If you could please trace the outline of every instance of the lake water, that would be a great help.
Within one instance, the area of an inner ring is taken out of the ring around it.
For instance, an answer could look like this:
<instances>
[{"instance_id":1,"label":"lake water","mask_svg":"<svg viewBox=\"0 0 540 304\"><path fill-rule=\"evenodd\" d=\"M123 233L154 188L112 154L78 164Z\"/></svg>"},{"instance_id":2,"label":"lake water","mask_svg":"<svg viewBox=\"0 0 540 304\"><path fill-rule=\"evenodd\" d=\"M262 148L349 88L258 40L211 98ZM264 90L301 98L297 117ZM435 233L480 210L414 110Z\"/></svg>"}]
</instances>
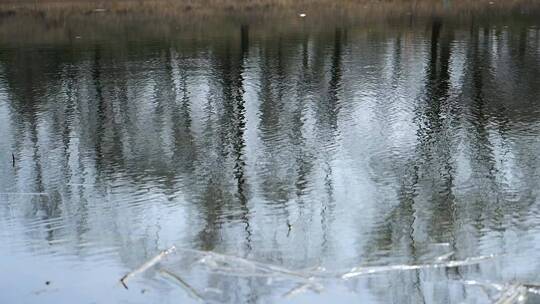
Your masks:
<instances>
[{"instance_id":1,"label":"lake water","mask_svg":"<svg viewBox=\"0 0 540 304\"><path fill-rule=\"evenodd\" d=\"M0 57L0 303L8 303L294 303L490 303L499 300L539 302L540 273L540 15L520 18L429 18L420 22L404 21L383 24L309 27L297 22L287 29L229 23L218 31L188 31L157 21L143 34L42 24L32 25L34 36L10 36L1 30ZM145 271L129 277L126 290L118 279L173 245L176 249Z\"/></svg>"}]
</instances>

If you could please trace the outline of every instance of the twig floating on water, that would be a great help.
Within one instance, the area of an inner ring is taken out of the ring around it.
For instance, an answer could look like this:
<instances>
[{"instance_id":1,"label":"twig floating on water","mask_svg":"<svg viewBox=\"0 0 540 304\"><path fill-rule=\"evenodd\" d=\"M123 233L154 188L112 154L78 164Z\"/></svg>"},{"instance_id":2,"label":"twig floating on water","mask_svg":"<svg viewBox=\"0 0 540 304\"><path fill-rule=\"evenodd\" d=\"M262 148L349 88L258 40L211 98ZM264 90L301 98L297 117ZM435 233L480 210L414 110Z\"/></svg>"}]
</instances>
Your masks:
<instances>
[{"instance_id":1,"label":"twig floating on water","mask_svg":"<svg viewBox=\"0 0 540 304\"><path fill-rule=\"evenodd\" d=\"M128 289L127 283L128 279L140 273L145 271L153 266L166 256L176 250L176 246L172 246L172 247L166 250L161 251L160 253L151 259L146 262L136 269L128 273L121 278L120 281L124 288Z\"/></svg>"},{"instance_id":2,"label":"twig floating on water","mask_svg":"<svg viewBox=\"0 0 540 304\"><path fill-rule=\"evenodd\" d=\"M190 285L178 275L169 271L165 269L160 269L159 272L167 275L171 277L177 281L180 285L182 287L188 292L188 294L194 298L199 301L204 301L203 297L197 292L195 288L194 288Z\"/></svg>"}]
</instances>

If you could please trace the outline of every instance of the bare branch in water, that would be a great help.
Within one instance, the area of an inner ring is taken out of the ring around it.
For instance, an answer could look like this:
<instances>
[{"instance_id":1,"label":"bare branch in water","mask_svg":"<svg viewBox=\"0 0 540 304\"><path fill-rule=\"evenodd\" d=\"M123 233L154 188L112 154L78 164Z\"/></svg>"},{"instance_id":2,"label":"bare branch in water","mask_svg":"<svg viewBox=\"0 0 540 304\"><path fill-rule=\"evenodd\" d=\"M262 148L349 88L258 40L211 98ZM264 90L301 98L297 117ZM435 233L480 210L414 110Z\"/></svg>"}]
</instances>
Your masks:
<instances>
[{"instance_id":1,"label":"bare branch in water","mask_svg":"<svg viewBox=\"0 0 540 304\"><path fill-rule=\"evenodd\" d=\"M490 288L499 291L500 293L498 300L494 301L494 303L521 303L525 301L527 297L527 293L540 294L540 285L534 284L521 283L511 284L502 284L490 282L481 282L472 280L459 281L465 285L478 286L484 290Z\"/></svg>"},{"instance_id":2,"label":"bare branch in water","mask_svg":"<svg viewBox=\"0 0 540 304\"><path fill-rule=\"evenodd\" d=\"M508 286L501 291L501 294L495 303L496 304L507 304L524 303L527 299L527 294L528 290L525 286L518 284L513 284Z\"/></svg>"},{"instance_id":3,"label":"bare branch in water","mask_svg":"<svg viewBox=\"0 0 540 304\"><path fill-rule=\"evenodd\" d=\"M498 291L500 291L504 289L504 285L496 283L490 282L482 282L474 280L464 280L459 282L465 285L478 286L486 288L492 288Z\"/></svg>"},{"instance_id":4,"label":"bare branch in water","mask_svg":"<svg viewBox=\"0 0 540 304\"><path fill-rule=\"evenodd\" d=\"M310 282L299 284L294 288L289 291L283 295L283 297L290 298L298 294L311 290L317 293L318 293L322 292L324 288L322 284L313 281L314 278L310 278Z\"/></svg>"},{"instance_id":5,"label":"bare branch in water","mask_svg":"<svg viewBox=\"0 0 540 304\"><path fill-rule=\"evenodd\" d=\"M178 275L165 269L160 269L159 272L163 274L165 274L174 279L178 282L180 286L184 288L188 293L189 295L199 301L204 301L203 297L199 294L195 288L190 285L183 279Z\"/></svg>"},{"instance_id":6,"label":"bare branch in water","mask_svg":"<svg viewBox=\"0 0 540 304\"><path fill-rule=\"evenodd\" d=\"M146 262L136 269L128 273L121 278L120 281L124 288L128 289L127 283L128 279L140 273L145 271L153 266L166 256L176 250L176 249L175 245L169 248L169 249L162 251L157 255L151 259Z\"/></svg>"},{"instance_id":7,"label":"bare branch in water","mask_svg":"<svg viewBox=\"0 0 540 304\"><path fill-rule=\"evenodd\" d=\"M345 272L327 272L320 268L309 271L297 271L277 266L230 255L221 254L209 251L173 247L162 252L133 271L127 274L120 280L127 290L126 282L129 278L148 269L157 263L164 257L174 251L190 255L199 263L215 271L229 275L253 277L282 277L296 280L298 285L283 295L285 297L291 297L297 294L311 290L318 293L323 290L323 284L317 280L332 279L341 279L345 280L364 275L394 271L400 271L437 268L452 268L469 265L474 265L495 258L495 255L473 257L462 260L444 261L452 256L455 252L450 252L437 258L432 263L411 265L394 265L357 267ZM197 291L178 275L166 269L159 269L161 273L173 278L193 297L200 300L204 299ZM506 290L507 298L525 298L527 292L536 292L540 291L537 287L520 284L522 288ZM508 289L508 285L490 285L489 288L495 288L502 293L503 289ZM466 281L462 282L470 285L483 285L477 282ZM521 293L525 289L525 296Z\"/></svg>"},{"instance_id":8,"label":"bare branch in water","mask_svg":"<svg viewBox=\"0 0 540 304\"><path fill-rule=\"evenodd\" d=\"M392 271L414 270L418 269L437 268L452 268L469 265L477 264L483 261L492 259L496 256L492 255L475 257L474 257L463 260L433 263L429 264L407 265L391 265L385 266L363 267L356 267L345 273L341 275L341 278L347 279L363 275Z\"/></svg>"},{"instance_id":9,"label":"bare branch in water","mask_svg":"<svg viewBox=\"0 0 540 304\"><path fill-rule=\"evenodd\" d=\"M249 276L264 276L273 275L271 276L280 275L305 280L309 279L312 275L291 270L281 267L269 264L253 261L247 259L234 256L216 253L208 251L203 251L191 249L179 249L176 250L201 256L198 262L204 264L207 266L213 268L221 268L221 270L234 270L236 276L241 275L239 269L250 270Z\"/></svg>"},{"instance_id":10,"label":"bare branch in water","mask_svg":"<svg viewBox=\"0 0 540 304\"><path fill-rule=\"evenodd\" d=\"M451 252L444 254L436 258L436 261L440 262L441 261L445 261L447 260L454 255L454 251L451 251Z\"/></svg>"},{"instance_id":11,"label":"bare branch in water","mask_svg":"<svg viewBox=\"0 0 540 304\"><path fill-rule=\"evenodd\" d=\"M536 284L521 284L526 287L528 292L531 293L535 294L540 295L540 285Z\"/></svg>"}]
</instances>

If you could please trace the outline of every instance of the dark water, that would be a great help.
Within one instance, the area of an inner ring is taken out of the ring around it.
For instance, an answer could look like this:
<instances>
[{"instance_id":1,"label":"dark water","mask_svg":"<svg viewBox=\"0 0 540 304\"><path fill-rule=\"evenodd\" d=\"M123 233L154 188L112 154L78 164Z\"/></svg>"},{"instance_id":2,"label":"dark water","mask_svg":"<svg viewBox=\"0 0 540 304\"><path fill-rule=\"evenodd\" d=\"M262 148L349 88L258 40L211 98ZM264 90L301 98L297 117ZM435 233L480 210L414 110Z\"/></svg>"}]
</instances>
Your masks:
<instances>
[{"instance_id":1,"label":"dark water","mask_svg":"<svg viewBox=\"0 0 540 304\"><path fill-rule=\"evenodd\" d=\"M483 20L452 23L442 17L419 24L343 27L314 30L299 27L290 32L256 31L248 25L235 27L230 35L169 35L165 38L87 39L68 32L69 42L12 43L3 40L0 51L0 303L184 303L197 301L192 291L158 269L166 269L182 278L204 301L234 303L331 303L490 303L515 290L509 284L540 284L540 18L518 23ZM179 249L156 266L131 278L126 291L117 280L173 244ZM357 266L392 266L376 272L345 279L341 276ZM307 280L297 274L305 275L313 284L303 293L286 294ZM184 248L226 254L225 262ZM518 294L535 304L534 289ZM405 265L425 265L408 269Z\"/></svg>"}]
</instances>

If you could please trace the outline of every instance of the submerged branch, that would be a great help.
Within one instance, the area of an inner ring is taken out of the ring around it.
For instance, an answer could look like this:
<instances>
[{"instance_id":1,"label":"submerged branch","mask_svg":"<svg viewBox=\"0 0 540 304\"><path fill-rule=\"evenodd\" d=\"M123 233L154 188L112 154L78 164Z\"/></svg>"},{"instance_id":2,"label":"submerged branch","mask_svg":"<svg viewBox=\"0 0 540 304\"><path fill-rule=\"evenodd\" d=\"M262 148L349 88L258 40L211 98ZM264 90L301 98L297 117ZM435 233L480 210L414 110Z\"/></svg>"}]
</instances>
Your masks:
<instances>
[{"instance_id":1,"label":"submerged branch","mask_svg":"<svg viewBox=\"0 0 540 304\"><path fill-rule=\"evenodd\" d=\"M299 284L294 288L289 291L283 295L283 297L290 298L298 294L303 293L309 290L311 290L317 293L318 293L322 292L324 288L322 284L312 281L314 282L310 282Z\"/></svg>"},{"instance_id":2,"label":"submerged branch","mask_svg":"<svg viewBox=\"0 0 540 304\"><path fill-rule=\"evenodd\" d=\"M485 290L486 289L493 289L499 292L499 297L493 302L499 304L522 303L526 301L529 293L536 294L540 294L540 285L523 283L503 284L496 283L490 282L482 282L474 280L467 280L463 281L460 281L462 284L474 286L478 286Z\"/></svg>"},{"instance_id":3,"label":"submerged branch","mask_svg":"<svg viewBox=\"0 0 540 304\"><path fill-rule=\"evenodd\" d=\"M527 299L527 294L528 290L525 286L518 284L514 284L508 286L502 290L500 295L495 304L505 304L524 303Z\"/></svg>"},{"instance_id":4,"label":"submerged branch","mask_svg":"<svg viewBox=\"0 0 540 304\"><path fill-rule=\"evenodd\" d=\"M146 262L136 269L128 273L121 278L120 281L124 288L128 289L127 283L128 279L140 273L145 271L150 268L156 264L162 259L169 254L175 251L177 247L173 246L169 248L169 249L161 251L160 253Z\"/></svg>"},{"instance_id":5,"label":"submerged branch","mask_svg":"<svg viewBox=\"0 0 540 304\"><path fill-rule=\"evenodd\" d=\"M404 264L396 265L356 267L346 272L297 271L278 266L255 261L235 256L193 249L172 247L163 251L136 269L123 276L120 281L127 290L128 279L152 267L167 255L173 252L187 254L194 258L195 263L199 263L215 271L230 275L252 277L281 277L296 280L298 284L282 296L289 297L311 290L318 293L322 291L324 287L320 280L329 279L345 280L364 275L394 271L400 271L437 268L453 268L462 266L473 265L495 258L495 255L473 257L462 260L447 261L455 252L448 253L437 258L431 263L410 265ZM464 284L494 288L501 293L499 303L508 303L508 299L513 300L526 297L527 293L540 293L540 289L535 285L516 284L512 285L483 284L473 281L463 281ZM172 278L195 299L204 300L200 293L179 276L171 271L161 268L159 272Z\"/></svg>"},{"instance_id":6,"label":"submerged branch","mask_svg":"<svg viewBox=\"0 0 540 304\"><path fill-rule=\"evenodd\" d=\"M160 269L159 272L168 276L176 280L179 284L182 287L187 291L189 295L199 301L204 301L203 297L199 294L195 288L190 285L183 279L178 275L165 269Z\"/></svg>"},{"instance_id":7,"label":"submerged branch","mask_svg":"<svg viewBox=\"0 0 540 304\"><path fill-rule=\"evenodd\" d=\"M452 268L469 265L477 264L483 261L489 260L494 258L494 255L486 255L488 256L483 256L468 258L464 260L451 261L445 262L440 262L428 264L406 265L408 264L396 265L381 266L365 267L356 267L345 273L341 275L341 278L347 279L363 275L392 271L415 270L419 269L438 268Z\"/></svg>"},{"instance_id":8,"label":"submerged branch","mask_svg":"<svg viewBox=\"0 0 540 304\"><path fill-rule=\"evenodd\" d=\"M447 260L454 255L454 251L451 251L451 252L444 254L436 258L436 261L440 262L441 261L445 261Z\"/></svg>"},{"instance_id":9,"label":"submerged branch","mask_svg":"<svg viewBox=\"0 0 540 304\"><path fill-rule=\"evenodd\" d=\"M177 249L177 251L182 251L188 253L193 253L202 257L197 261L211 268L219 268L227 270L234 270L235 275L239 275L241 269L250 270L249 276L257 276L280 275L289 277L293 277L297 279L308 280L312 275L269 264L258 262L235 256L216 253L208 251L203 251L191 249Z\"/></svg>"}]
</instances>

